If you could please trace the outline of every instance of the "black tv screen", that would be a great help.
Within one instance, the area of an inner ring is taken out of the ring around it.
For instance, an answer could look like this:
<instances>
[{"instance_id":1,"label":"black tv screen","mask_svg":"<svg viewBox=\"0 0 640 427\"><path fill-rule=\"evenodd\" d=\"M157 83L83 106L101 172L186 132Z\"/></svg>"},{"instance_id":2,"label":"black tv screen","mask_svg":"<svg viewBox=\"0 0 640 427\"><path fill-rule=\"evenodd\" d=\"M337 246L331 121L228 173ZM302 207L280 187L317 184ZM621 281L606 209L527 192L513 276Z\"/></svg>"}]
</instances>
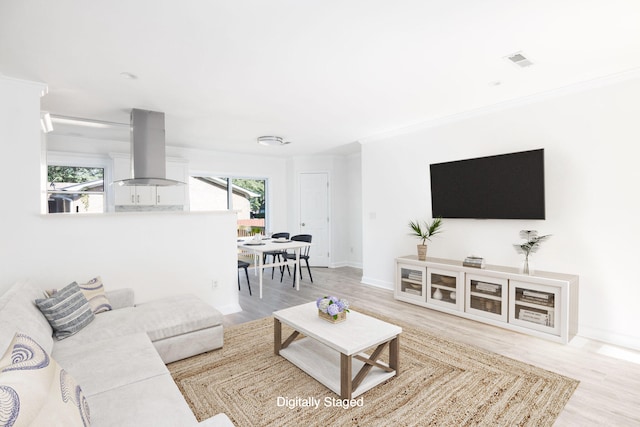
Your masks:
<instances>
[{"instance_id":1,"label":"black tv screen","mask_svg":"<svg viewBox=\"0 0 640 427\"><path fill-rule=\"evenodd\" d=\"M545 219L544 162L544 149L527 151L441 163L430 164L432 212L432 217L455 218L502 219Z\"/></svg>"}]
</instances>

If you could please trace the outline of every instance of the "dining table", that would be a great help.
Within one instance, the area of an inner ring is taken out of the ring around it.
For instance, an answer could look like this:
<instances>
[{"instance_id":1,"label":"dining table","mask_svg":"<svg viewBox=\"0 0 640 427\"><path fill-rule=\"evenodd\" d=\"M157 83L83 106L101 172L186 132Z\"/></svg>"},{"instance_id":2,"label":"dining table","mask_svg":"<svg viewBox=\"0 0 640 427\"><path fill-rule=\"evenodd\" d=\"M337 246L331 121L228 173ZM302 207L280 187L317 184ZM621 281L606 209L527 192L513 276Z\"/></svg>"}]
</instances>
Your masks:
<instances>
[{"instance_id":1,"label":"dining table","mask_svg":"<svg viewBox=\"0 0 640 427\"><path fill-rule=\"evenodd\" d=\"M256 261L253 266L258 269L259 277L259 298L262 299L263 277L263 269L268 268L283 267L289 265L297 265L296 271L300 271L300 255L302 248L312 245L308 242L287 239L275 238L268 238L264 237L259 239L254 237L248 237L246 238L238 238L237 245L240 250L250 252L255 256ZM272 263L265 263L264 254L268 252L284 251L293 250L295 254L295 260L290 260L285 257L283 261L276 262L274 257ZM294 278L295 288L299 291L300 280L297 273Z\"/></svg>"}]
</instances>

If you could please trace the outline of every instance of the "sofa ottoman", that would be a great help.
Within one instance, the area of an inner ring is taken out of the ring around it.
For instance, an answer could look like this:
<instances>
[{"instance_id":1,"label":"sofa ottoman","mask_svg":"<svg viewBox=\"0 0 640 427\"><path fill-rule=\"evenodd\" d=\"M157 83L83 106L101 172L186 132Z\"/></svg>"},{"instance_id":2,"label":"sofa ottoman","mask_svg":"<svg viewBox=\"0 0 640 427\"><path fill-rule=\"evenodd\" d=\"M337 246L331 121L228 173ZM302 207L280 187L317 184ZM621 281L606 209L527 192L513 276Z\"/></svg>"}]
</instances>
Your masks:
<instances>
[{"instance_id":1,"label":"sofa ottoman","mask_svg":"<svg viewBox=\"0 0 640 427\"><path fill-rule=\"evenodd\" d=\"M162 299L136 305L135 310L136 322L144 328L165 364L223 347L223 318L222 314L193 295L179 295L174 297Z\"/></svg>"},{"instance_id":2,"label":"sofa ottoman","mask_svg":"<svg viewBox=\"0 0 640 427\"><path fill-rule=\"evenodd\" d=\"M107 291L107 296L114 309L110 311L96 315L94 320L77 334L56 343L59 347L73 347L107 338L118 337L140 332L146 333L165 364L223 347L223 317L221 313L195 296L187 294L151 301L134 306L133 292L129 289Z\"/></svg>"}]
</instances>

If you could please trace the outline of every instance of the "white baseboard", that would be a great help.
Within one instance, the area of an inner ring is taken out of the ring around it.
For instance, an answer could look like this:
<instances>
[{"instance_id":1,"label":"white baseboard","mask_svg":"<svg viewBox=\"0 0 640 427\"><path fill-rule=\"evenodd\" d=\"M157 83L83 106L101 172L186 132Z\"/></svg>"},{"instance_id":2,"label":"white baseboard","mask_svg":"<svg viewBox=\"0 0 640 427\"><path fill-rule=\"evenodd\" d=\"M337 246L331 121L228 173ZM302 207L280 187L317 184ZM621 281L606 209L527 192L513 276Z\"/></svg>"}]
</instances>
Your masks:
<instances>
[{"instance_id":1,"label":"white baseboard","mask_svg":"<svg viewBox=\"0 0 640 427\"><path fill-rule=\"evenodd\" d=\"M329 267L330 268L336 268L345 267L349 266L347 262L343 261L344 262L332 262Z\"/></svg>"},{"instance_id":2,"label":"white baseboard","mask_svg":"<svg viewBox=\"0 0 640 427\"><path fill-rule=\"evenodd\" d=\"M341 262L336 262L331 264L329 268L332 268L349 267L362 269L362 263L356 263L348 261L343 261Z\"/></svg>"},{"instance_id":3,"label":"white baseboard","mask_svg":"<svg viewBox=\"0 0 640 427\"><path fill-rule=\"evenodd\" d=\"M238 303L233 303L235 304L230 304L222 306L216 306L214 307L224 315L232 314L235 313L243 311L241 307Z\"/></svg>"},{"instance_id":4,"label":"white baseboard","mask_svg":"<svg viewBox=\"0 0 640 427\"><path fill-rule=\"evenodd\" d=\"M613 345L640 351L640 338L616 333L611 331L579 325L579 329L578 336L583 337Z\"/></svg>"},{"instance_id":5,"label":"white baseboard","mask_svg":"<svg viewBox=\"0 0 640 427\"><path fill-rule=\"evenodd\" d=\"M394 286L393 282L383 281L363 276L361 280L361 283L372 286L385 289L393 290Z\"/></svg>"}]
</instances>

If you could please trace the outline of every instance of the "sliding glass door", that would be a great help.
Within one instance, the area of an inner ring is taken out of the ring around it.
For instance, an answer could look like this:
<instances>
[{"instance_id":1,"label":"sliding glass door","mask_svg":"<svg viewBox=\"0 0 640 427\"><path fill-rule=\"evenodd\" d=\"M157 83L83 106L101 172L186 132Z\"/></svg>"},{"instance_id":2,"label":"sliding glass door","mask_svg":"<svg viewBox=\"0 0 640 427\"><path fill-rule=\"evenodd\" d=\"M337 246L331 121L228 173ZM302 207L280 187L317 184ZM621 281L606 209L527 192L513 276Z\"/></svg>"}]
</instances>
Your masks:
<instances>
[{"instance_id":1,"label":"sliding glass door","mask_svg":"<svg viewBox=\"0 0 640 427\"><path fill-rule=\"evenodd\" d=\"M191 176L189 181L190 201L190 211L230 210L238 211L238 235L243 236L266 233L267 207L266 189L267 185L267 179L202 176Z\"/></svg>"}]
</instances>

